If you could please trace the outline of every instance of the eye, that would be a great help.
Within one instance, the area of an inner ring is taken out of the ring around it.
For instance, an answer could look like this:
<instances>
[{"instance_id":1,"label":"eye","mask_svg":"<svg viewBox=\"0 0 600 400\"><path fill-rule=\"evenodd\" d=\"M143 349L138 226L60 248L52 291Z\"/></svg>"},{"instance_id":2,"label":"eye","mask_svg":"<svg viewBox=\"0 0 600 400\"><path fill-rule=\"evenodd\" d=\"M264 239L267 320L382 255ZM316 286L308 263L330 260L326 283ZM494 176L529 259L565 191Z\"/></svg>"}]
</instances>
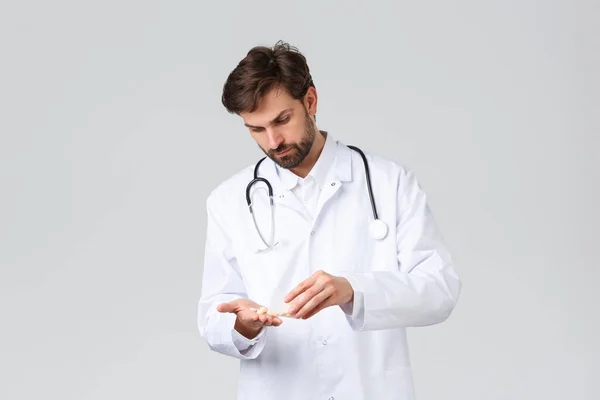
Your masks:
<instances>
[{"instance_id":1,"label":"eye","mask_svg":"<svg viewBox=\"0 0 600 400\"><path fill-rule=\"evenodd\" d=\"M291 117L287 116L283 118L279 120L278 119L278 124L284 124L288 122L289 122L290 118Z\"/></svg>"}]
</instances>

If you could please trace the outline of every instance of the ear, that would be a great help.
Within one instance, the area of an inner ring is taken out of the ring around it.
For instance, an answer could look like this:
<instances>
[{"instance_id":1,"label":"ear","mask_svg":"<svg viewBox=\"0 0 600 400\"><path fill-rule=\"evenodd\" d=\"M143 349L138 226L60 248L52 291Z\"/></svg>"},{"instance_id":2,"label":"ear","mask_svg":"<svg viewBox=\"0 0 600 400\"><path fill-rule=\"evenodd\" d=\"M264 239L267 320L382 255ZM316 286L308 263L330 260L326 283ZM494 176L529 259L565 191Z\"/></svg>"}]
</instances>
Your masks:
<instances>
[{"instance_id":1,"label":"ear","mask_svg":"<svg viewBox=\"0 0 600 400\"><path fill-rule=\"evenodd\" d=\"M314 116L316 114L317 110L317 106L318 98L316 89L314 87L310 86L307 92L304 97L304 105L306 109L307 109L310 116Z\"/></svg>"}]
</instances>

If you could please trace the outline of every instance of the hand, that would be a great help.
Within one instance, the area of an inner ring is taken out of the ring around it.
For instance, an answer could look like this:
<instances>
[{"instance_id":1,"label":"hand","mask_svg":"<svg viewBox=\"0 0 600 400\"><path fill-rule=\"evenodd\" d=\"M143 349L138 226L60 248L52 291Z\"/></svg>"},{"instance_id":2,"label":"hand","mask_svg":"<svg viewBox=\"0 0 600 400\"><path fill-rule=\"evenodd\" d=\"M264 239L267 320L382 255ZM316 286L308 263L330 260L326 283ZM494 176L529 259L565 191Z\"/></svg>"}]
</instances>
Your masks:
<instances>
[{"instance_id":1,"label":"hand","mask_svg":"<svg viewBox=\"0 0 600 400\"><path fill-rule=\"evenodd\" d=\"M325 272L320 270L299 284L285 296L284 302L288 303L293 300L288 309L289 314L296 318L308 319L326 307L337 305L343 305L352 301L354 297L354 290L346 278L334 276Z\"/></svg>"},{"instance_id":2,"label":"hand","mask_svg":"<svg viewBox=\"0 0 600 400\"><path fill-rule=\"evenodd\" d=\"M222 303L217 306L217 311L235 313L237 318L234 327L234 329L244 336L250 339L255 338L264 326L279 326L282 322L280 318L266 314L259 315L257 311L261 306L248 299L242 298L226 303Z\"/></svg>"}]
</instances>

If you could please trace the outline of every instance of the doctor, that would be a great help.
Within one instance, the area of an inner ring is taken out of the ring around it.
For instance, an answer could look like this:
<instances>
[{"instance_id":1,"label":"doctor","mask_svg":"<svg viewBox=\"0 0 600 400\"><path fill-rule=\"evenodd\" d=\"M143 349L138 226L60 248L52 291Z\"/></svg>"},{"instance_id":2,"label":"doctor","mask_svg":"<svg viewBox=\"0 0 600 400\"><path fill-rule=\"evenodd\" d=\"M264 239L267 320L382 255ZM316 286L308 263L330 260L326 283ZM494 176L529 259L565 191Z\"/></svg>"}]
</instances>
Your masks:
<instances>
[{"instance_id":1,"label":"doctor","mask_svg":"<svg viewBox=\"0 0 600 400\"><path fill-rule=\"evenodd\" d=\"M261 163L248 166L215 187L207 198L207 229L202 287L198 310L198 330L212 350L240 360L238 399L265 400L413 400L415 396L405 328L436 324L446 320L455 306L462 286L428 205L427 199L411 168L344 144L316 126L318 97L304 55L281 41L272 48L254 47L230 74L224 86L222 101L228 112L238 115L266 157ZM289 312L289 316L262 314L261 306L276 312Z\"/></svg>"}]
</instances>

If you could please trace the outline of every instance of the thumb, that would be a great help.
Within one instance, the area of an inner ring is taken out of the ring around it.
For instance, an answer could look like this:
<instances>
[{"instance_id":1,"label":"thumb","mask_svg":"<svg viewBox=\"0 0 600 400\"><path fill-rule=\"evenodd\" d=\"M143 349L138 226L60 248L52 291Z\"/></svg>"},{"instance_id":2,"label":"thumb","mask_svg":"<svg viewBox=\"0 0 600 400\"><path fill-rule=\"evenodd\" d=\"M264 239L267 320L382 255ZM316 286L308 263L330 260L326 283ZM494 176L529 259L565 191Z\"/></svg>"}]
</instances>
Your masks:
<instances>
[{"instance_id":1,"label":"thumb","mask_svg":"<svg viewBox=\"0 0 600 400\"><path fill-rule=\"evenodd\" d=\"M217 306L217 311L222 312L226 312L233 313L237 311L238 309L238 303L240 303L236 300L226 303L222 303Z\"/></svg>"}]
</instances>

